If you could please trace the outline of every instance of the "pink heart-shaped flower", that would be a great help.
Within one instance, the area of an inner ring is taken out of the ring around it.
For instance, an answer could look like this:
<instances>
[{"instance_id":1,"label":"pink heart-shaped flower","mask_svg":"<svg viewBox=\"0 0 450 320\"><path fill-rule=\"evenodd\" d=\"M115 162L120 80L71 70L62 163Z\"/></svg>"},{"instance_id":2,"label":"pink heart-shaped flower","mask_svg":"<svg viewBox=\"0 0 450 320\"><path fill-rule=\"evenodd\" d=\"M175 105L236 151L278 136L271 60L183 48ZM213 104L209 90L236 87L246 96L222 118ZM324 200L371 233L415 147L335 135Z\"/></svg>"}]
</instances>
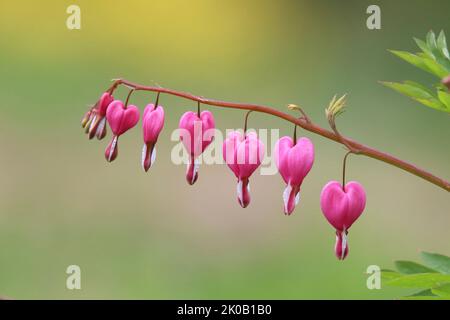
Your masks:
<instances>
[{"instance_id":1,"label":"pink heart-shaped flower","mask_svg":"<svg viewBox=\"0 0 450 320\"><path fill-rule=\"evenodd\" d=\"M223 157L228 166L238 179L237 191L239 204L243 207L247 207L250 202L249 183L249 178L260 165L264 156L264 145L254 132L250 132L244 136L238 131L229 132L227 139L223 142Z\"/></svg>"},{"instance_id":2,"label":"pink heart-shaped flower","mask_svg":"<svg viewBox=\"0 0 450 320\"><path fill-rule=\"evenodd\" d=\"M180 119L179 123L180 135L180 139L185 147L189 154L189 161L187 165L186 175L186 179L189 184L192 185L196 182L198 175L199 163L197 157L200 156L213 140L214 136L215 123L213 115L210 111L205 110L200 113L199 117L197 113L191 111L184 113Z\"/></svg>"},{"instance_id":3,"label":"pink heart-shaped flower","mask_svg":"<svg viewBox=\"0 0 450 320\"><path fill-rule=\"evenodd\" d=\"M153 164L156 158L156 149L155 145L158 139L158 137L164 125L164 111L163 107L159 105L155 108L153 104L148 104L144 110L143 118L142 122L143 128L143 134L144 144L142 152L142 161L141 159L142 166L145 171L148 171Z\"/></svg>"},{"instance_id":4,"label":"pink heart-shaped flower","mask_svg":"<svg viewBox=\"0 0 450 320\"><path fill-rule=\"evenodd\" d=\"M366 195L363 186L359 183L355 181L351 181L346 184L345 191L342 187L342 184L337 181L331 181L326 184L322 190L320 198L321 198L321 208L326 218L329 222L336 230L341 231L348 230L359 217L362 213L365 207L366 201Z\"/></svg>"},{"instance_id":5,"label":"pink heart-shaped flower","mask_svg":"<svg viewBox=\"0 0 450 320\"><path fill-rule=\"evenodd\" d=\"M158 105L156 109L154 108L154 104L148 104L144 110L143 118L142 122L143 126L143 137L145 143L156 143L159 135L164 125L164 110L162 106Z\"/></svg>"},{"instance_id":6,"label":"pink heart-shaped flower","mask_svg":"<svg viewBox=\"0 0 450 320\"><path fill-rule=\"evenodd\" d=\"M108 92L104 92L101 97L94 107L93 112L92 121L90 122L89 133L88 137L91 139L95 136L100 140L106 136L106 120L105 118L107 109L111 103L114 99L112 95Z\"/></svg>"},{"instance_id":7,"label":"pink heart-shaped flower","mask_svg":"<svg viewBox=\"0 0 450 320\"><path fill-rule=\"evenodd\" d=\"M287 185L285 191L283 192L284 208L285 214L290 215L299 201L300 197L299 198L300 187L305 177L311 169L314 161L314 147L310 139L303 137L297 140L295 146L291 137L285 136L278 140L275 146L275 161L278 169L283 179Z\"/></svg>"},{"instance_id":8,"label":"pink heart-shaped flower","mask_svg":"<svg viewBox=\"0 0 450 320\"><path fill-rule=\"evenodd\" d=\"M321 208L326 218L329 222L336 230L335 254L339 260L345 259L349 251L347 238L348 230L359 217L362 213L365 207L366 201L366 197L364 189L358 182L352 181L346 184L343 189L342 184L336 181L331 181L326 184L321 193Z\"/></svg>"},{"instance_id":9,"label":"pink heart-shaped flower","mask_svg":"<svg viewBox=\"0 0 450 320\"><path fill-rule=\"evenodd\" d=\"M179 121L180 139L183 143L187 151L194 157L199 156L213 140L213 136L210 130L215 128L215 123L213 115L210 111L205 110L201 112L199 117L197 113L190 111L183 114Z\"/></svg>"},{"instance_id":10,"label":"pink heart-shaped flower","mask_svg":"<svg viewBox=\"0 0 450 320\"><path fill-rule=\"evenodd\" d=\"M136 106L132 105L125 107L122 101L118 100L114 100L108 107L106 113L106 117L109 125L111 129L115 136L120 136L128 130L132 128L138 123L140 114L139 110Z\"/></svg>"},{"instance_id":11,"label":"pink heart-shaped flower","mask_svg":"<svg viewBox=\"0 0 450 320\"><path fill-rule=\"evenodd\" d=\"M105 151L105 157L108 162L110 162L116 159L118 154L118 142L119 136L123 134L127 131L132 128L138 123L140 115L139 110L136 106L133 105L125 106L122 101L118 100L114 100L108 107L106 113L106 118L109 124L114 135L113 136Z\"/></svg>"}]
</instances>

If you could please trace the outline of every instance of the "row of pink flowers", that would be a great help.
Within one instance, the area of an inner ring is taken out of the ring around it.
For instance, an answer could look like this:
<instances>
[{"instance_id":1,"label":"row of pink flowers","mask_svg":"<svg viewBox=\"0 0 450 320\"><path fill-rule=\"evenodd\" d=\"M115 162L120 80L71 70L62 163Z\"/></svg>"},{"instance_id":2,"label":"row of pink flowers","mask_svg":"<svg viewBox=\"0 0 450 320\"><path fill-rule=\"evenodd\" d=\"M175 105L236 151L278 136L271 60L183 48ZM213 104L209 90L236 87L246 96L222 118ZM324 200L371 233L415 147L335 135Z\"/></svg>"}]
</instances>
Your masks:
<instances>
[{"instance_id":1,"label":"row of pink flowers","mask_svg":"<svg viewBox=\"0 0 450 320\"><path fill-rule=\"evenodd\" d=\"M364 188L358 182L352 181L343 186L338 181L330 181L323 189L321 193L321 208L324 215L329 222L336 230L335 254L340 259L344 259L348 253L348 245L347 234L349 229L358 218L364 210L366 199ZM291 215L300 199L300 189L305 178L312 168L314 161L314 146L310 139L303 137L297 140L285 135L275 143L275 157L276 165L286 185L283 195L284 211L285 215ZM112 130L113 136L105 151L105 158L109 163L118 157L118 141L120 136L138 124L140 116L139 109L133 105L127 105L119 100L115 100L110 93L104 93L98 102L83 118L82 125L86 128L90 139L96 136L99 140L106 136L106 120ZM254 132L244 132L234 131L229 133L223 144L223 159L237 179L237 198L240 205L244 208L250 204L250 191L249 184L250 178L260 165L264 157L266 147ZM183 114L179 122L180 139L189 155L186 173L186 180L191 185L197 181L199 165L198 158L211 143L215 137L211 134L206 140L202 132L211 132L215 127L215 121L212 112L204 110L200 113L190 111ZM142 166L145 171L149 170L156 158L156 144L160 133L164 126L164 108L160 105L148 104L144 110L142 122L144 146L142 152Z\"/></svg>"}]
</instances>

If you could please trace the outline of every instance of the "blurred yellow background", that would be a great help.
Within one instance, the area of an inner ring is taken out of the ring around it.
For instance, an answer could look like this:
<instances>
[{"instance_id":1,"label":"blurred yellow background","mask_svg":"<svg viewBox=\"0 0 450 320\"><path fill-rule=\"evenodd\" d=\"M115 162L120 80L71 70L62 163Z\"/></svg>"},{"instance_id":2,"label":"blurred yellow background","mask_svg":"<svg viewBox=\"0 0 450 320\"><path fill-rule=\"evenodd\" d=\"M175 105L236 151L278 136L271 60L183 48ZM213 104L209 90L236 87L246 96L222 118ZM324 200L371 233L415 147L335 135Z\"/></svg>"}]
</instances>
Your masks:
<instances>
[{"instance_id":1,"label":"blurred yellow background","mask_svg":"<svg viewBox=\"0 0 450 320\"><path fill-rule=\"evenodd\" d=\"M406 292L389 288L367 290L365 269L372 264L391 269L395 259L418 259L419 249L450 255L450 202L448 193L406 172L365 157L350 157L347 176L364 184L368 198L366 211L349 232L350 255L343 263L334 257L334 231L321 214L319 203L320 190L327 181L341 178L342 146L302 131L315 142L316 162L302 188L300 204L291 218L282 215L283 180L278 176L252 176L252 203L245 211L236 202L235 179L225 165L201 166L198 181L192 188L185 183L185 167L172 164L170 135L182 113L196 108L196 103L164 95L159 100L166 110L166 126L159 140L157 162L147 175L140 169L141 133L139 126L121 138L118 160L108 165L102 155L108 141L88 141L80 127L81 116L110 84L110 79L120 77L149 85L156 84L217 99L267 104L284 111L288 102L302 105L314 122L326 127L324 108L334 94L349 93L348 111L337 121L341 132L362 142L412 162L448 179L450 154L448 115L425 107L378 84L377 80L413 80L430 84L437 80L392 56L386 49L416 50L412 37L423 38L428 30L445 30L450 37L450 1L375 1L381 7L382 29L373 31L366 29L366 9L373 1L137 1L18 1L0 3L0 240L0 294L15 298L135 298L275 298L375 299L396 297ZM243 112L212 107L218 128L240 128L243 123ZM292 134L292 125L266 115L252 114L249 126L257 128L280 128L281 134ZM74 263L82 267L82 290L66 290L66 267ZM81 30L66 29L67 9L72 3L81 6ZM155 98L151 93L137 92L131 101L141 107ZM127 92L120 88L116 96L123 99Z\"/></svg>"}]
</instances>

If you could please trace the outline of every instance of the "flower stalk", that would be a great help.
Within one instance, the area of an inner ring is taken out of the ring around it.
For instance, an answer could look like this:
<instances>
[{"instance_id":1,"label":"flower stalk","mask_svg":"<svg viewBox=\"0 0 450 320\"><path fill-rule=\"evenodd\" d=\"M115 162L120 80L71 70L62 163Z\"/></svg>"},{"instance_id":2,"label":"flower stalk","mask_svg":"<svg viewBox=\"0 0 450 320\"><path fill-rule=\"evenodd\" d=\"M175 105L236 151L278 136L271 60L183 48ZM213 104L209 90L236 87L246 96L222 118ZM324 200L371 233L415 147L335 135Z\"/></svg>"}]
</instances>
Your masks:
<instances>
[{"instance_id":1,"label":"flower stalk","mask_svg":"<svg viewBox=\"0 0 450 320\"><path fill-rule=\"evenodd\" d=\"M341 135L337 130L334 122L335 114L333 120L332 131L322 128L305 117L297 118L291 115L270 107L256 104L240 103L231 102L209 99L191 94L167 88L137 84L124 79L115 79L112 85L108 90L111 94L120 84L136 91L147 91L167 94L191 100L205 105L253 111L264 113L280 118L297 125L306 130L338 143L342 144L354 153L372 158L386 163L406 171L431 183L449 192L450 190L450 182L431 173L411 163L407 162L387 153L378 150ZM333 102L336 103L341 99L338 99Z\"/></svg>"}]
</instances>

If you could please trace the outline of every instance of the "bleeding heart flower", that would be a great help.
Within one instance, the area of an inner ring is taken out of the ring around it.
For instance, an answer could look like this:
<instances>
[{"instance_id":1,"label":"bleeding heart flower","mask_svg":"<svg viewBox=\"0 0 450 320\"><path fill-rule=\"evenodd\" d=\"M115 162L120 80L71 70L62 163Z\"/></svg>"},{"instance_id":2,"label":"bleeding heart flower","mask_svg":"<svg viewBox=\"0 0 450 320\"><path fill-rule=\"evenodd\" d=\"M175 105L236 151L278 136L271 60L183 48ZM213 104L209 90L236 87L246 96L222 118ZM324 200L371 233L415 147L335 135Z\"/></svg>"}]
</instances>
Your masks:
<instances>
[{"instance_id":1,"label":"bleeding heart flower","mask_svg":"<svg viewBox=\"0 0 450 320\"><path fill-rule=\"evenodd\" d=\"M90 122L88 133L89 139L91 139L95 136L100 140L104 138L106 134L106 115L108 107L114 99L112 95L108 91L102 94L100 100L96 104L92 110L92 118Z\"/></svg>"},{"instance_id":2,"label":"bleeding heart flower","mask_svg":"<svg viewBox=\"0 0 450 320\"><path fill-rule=\"evenodd\" d=\"M290 136L284 136L275 143L275 161L278 169L283 179L287 185L283 193L284 207L284 211L286 215L290 215L299 201L299 197L300 187L305 177L311 169L314 161L314 147L310 139L304 137L299 139L295 144Z\"/></svg>"},{"instance_id":3,"label":"bleeding heart flower","mask_svg":"<svg viewBox=\"0 0 450 320\"><path fill-rule=\"evenodd\" d=\"M155 104L148 104L144 110L143 121L143 134L144 144L142 152L142 165L144 170L147 171L151 166L154 162L156 157L156 149L155 145L157 141L159 135L164 125L164 111L163 106L159 105L155 108Z\"/></svg>"},{"instance_id":4,"label":"bleeding heart flower","mask_svg":"<svg viewBox=\"0 0 450 320\"><path fill-rule=\"evenodd\" d=\"M138 123L140 114L138 108L133 105L125 106L123 102L119 100L116 100L111 103L107 109L106 114L106 118L111 129L113 133L113 137L105 151L105 156L107 161L110 162L114 160L117 156L118 152L118 137L128 130L132 128Z\"/></svg>"},{"instance_id":5,"label":"bleeding heart flower","mask_svg":"<svg viewBox=\"0 0 450 320\"><path fill-rule=\"evenodd\" d=\"M90 125L91 122L93 117L93 109L95 108L92 108L88 110L84 115L81 122L82 128L87 128L86 134L88 132Z\"/></svg>"},{"instance_id":6,"label":"bleeding heart flower","mask_svg":"<svg viewBox=\"0 0 450 320\"><path fill-rule=\"evenodd\" d=\"M256 133L251 132L243 136L237 130L229 133L223 144L223 157L228 166L233 172L238 179L237 189L238 201L243 208L247 207L250 202L250 197L249 178L260 165L264 156L264 144L258 138Z\"/></svg>"},{"instance_id":7,"label":"bleeding heart flower","mask_svg":"<svg viewBox=\"0 0 450 320\"><path fill-rule=\"evenodd\" d=\"M342 184L336 181L330 181L323 187L321 194L321 208L323 213L328 221L336 230L336 238L335 253L338 259L344 260L348 253L348 247L347 234L349 229L362 213L365 207L366 201L366 195L363 187L360 183L353 181L346 184L343 189Z\"/></svg>"},{"instance_id":8,"label":"bleeding heart flower","mask_svg":"<svg viewBox=\"0 0 450 320\"><path fill-rule=\"evenodd\" d=\"M179 123L180 133L180 139L185 147L190 156L189 157L189 161L187 165L186 178L187 182L191 185L195 183L198 177L198 171L199 165L197 157L201 155L208 145L213 141L215 124L214 118L211 112L205 110L200 113L199 117L197 113L191 111L184 113L180 119Z\"/></svg>"}]
</instances>

